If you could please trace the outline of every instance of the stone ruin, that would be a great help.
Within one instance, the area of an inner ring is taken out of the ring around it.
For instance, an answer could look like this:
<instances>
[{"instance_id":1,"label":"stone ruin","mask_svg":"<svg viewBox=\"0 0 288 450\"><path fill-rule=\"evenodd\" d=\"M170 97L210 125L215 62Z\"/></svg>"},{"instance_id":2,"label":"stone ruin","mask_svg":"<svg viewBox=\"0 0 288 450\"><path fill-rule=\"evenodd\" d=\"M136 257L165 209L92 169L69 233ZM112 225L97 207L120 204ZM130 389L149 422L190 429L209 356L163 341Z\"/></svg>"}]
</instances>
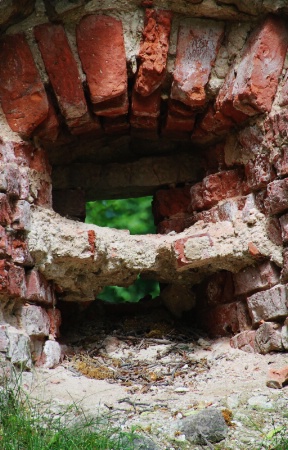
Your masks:
<instances>
[{"instance_id":1,"label":"stone ruin","mask_svg":"<svg viewBox=\"0 0 288 450\"><path fill-rule=\"evenodd\" d=\"M52 367L59 362L61 351L58 341L61 318L58 302L91 302L107 285L130 286L138 275L164 283L161 295L168 308L177 315L192 308L199 325L213 336L231 336L231 345L244 351L265 353L288 350L288 134L288 20L288 5L286 0L142 0L27 0L20 2L5 0L0 3L0 98L1 102L0 161L0 283L1 305L0 345L1 359L28 368L35 364ZM86 201L141 196L154 195L153 210L158 235L131 236L128 231L103 228L84 223Z\"/></svg>"}]
</instances>

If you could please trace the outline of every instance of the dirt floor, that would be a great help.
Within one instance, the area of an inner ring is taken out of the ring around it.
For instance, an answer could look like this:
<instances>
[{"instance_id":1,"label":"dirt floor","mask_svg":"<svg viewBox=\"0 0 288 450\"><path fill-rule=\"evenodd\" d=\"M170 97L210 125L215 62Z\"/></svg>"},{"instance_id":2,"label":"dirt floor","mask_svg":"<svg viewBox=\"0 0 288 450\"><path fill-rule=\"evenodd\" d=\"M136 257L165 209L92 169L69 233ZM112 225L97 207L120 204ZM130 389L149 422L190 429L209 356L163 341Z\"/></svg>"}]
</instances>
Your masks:
<instances>
[{"instance_id":1,"label":"dirt floor","mask_svg":"<svg viewBox=\"0 0 288 450\"><path fill-rule=\"evenodd\" d=\"M24 384L34 397L52 401L55 414L63 407L74 402L81 406L86 413L93 415L105 414L125 430L137 425L142 433L150 437L160 449L198 449L202 448L233 449L259 449L263 441L278 432L288 419L288 386L281 389L273 389L266 386L267 374L270 367L280 368L288 365L288 353L276 353L264 355L246 353L230 348L229 338L210 339L202 332L182 321L173 319L161 306L153 310L138 310L133 305L130 310L124 311L117 307L105 310L95 306L67 321L71 325L63 331L62 342L67 354L62 363L54 369L37 369L23 377ZM209 446L191 444L179 430L183 418L210 407L222 410L229 426L227 438L218 444Z\"/></svg>"}]
</instances>

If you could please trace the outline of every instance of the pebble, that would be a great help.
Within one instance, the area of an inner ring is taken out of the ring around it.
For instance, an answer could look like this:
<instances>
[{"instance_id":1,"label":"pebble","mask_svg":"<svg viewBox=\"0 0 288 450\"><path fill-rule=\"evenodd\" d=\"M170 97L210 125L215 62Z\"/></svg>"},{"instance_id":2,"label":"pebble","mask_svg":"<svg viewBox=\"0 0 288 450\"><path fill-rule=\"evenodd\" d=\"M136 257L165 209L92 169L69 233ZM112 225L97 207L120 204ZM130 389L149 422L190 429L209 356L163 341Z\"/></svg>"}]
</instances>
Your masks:
<instances>
[{"instance_id":1,"label":"pebble","mask_svg":"<svg viewBox=\"0 0 288 450\"><path fill-rule=\"evenodd\" d=\"M274 406L267 396L263 395L258 395L251 397L248 401L249 407L250 405L253 409L272 410Z\"/></svg>"}]
</instances>

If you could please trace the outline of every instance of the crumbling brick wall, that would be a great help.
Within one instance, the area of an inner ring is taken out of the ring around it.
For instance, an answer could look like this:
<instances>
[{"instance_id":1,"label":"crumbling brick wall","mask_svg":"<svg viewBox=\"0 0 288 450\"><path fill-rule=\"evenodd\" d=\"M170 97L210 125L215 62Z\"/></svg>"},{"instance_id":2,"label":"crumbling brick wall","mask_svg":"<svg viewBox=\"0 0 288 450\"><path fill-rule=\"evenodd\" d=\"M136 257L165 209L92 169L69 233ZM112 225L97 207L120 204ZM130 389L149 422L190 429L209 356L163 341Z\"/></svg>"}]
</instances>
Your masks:
<instances>
[{"instance_id":1,"label":"crumbling brick wall","mask_svg":"<svg viewBox=\"0 0 288 450\"><path fill-rule=\"evenodd\" d=\"M56 2L25 1L17 7L7 6L0 18L0 99L1 103L0 190L0 282L1 305L0 352L13 363L31 367L33 362L51 367L59 361L61 351L57 341L61 319L56 300L92 301L106 284L131 285L139 273L169 285L162 294L170 308L177 291L190 292L198 323L214 335L233 335L231 346L263 353L288 350L287 249L287 102L287 47L288 43L287 8L273 2L242 2L180 1L169 9L156 1L104 2L100 11L96 1ZM105 229L72 220L85 218L85 201L154 194L153 209L158 235L130 237L129 232Z\"/></svg>"}]
</instances>

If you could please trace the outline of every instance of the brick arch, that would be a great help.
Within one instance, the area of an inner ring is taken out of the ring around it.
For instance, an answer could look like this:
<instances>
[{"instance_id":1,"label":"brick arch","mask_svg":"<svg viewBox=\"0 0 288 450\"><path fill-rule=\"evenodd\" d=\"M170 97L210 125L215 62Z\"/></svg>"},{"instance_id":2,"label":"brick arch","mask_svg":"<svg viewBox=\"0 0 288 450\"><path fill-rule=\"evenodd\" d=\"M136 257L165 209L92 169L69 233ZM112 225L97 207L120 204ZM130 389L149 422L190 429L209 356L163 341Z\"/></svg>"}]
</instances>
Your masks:
<instances>
[{"instance_id":1,"label":"brick arch","mask_svg":"<svg viewBox=\"0 0 288 450\"><path fill-rule=\"evenodd\" d=\"M1 210L1 293L3 300L14 303L24 330L8 322L3 325L3 350L13 362L19 363L12 345L14 335L32 342L36 360L43 361L42 346L47 336L58 337L59 313L55 307L57 298L78 302L92 300L103 286L111 284L130 285L139 273L173 285L205 284L200 319L212 325L216 316L215 334L236 333L233 346L263 352L287 349L287 326L284 321L288 314L286 292L287 271L286 236L287 208L286 117L287 77L283 68L288 42L287 28L283 19L272 15L259 19L256 27L244 25L240 41L233 40L233 25L213 20L175 16L169 11L146 8L143 14L142 37L138 53L127 58L127 24L110 14L96 11L78 18L73 35L59 21L36 24L28 42L25 32L3 34L0 44L0 97L4 116L0 156ZM134 195L154 194L154 211L159 235L134 237L125 232L106 230L65 219L52 211L52 183L57 196L88 199ZM29 324L29 315L43 322L43 329L37 332ZM137 71L129 63L137 57ZM31 366L31 356L27 352L25 363ZM235 289L224 289L231 281Z\"/></svg>"}]
</instances>

